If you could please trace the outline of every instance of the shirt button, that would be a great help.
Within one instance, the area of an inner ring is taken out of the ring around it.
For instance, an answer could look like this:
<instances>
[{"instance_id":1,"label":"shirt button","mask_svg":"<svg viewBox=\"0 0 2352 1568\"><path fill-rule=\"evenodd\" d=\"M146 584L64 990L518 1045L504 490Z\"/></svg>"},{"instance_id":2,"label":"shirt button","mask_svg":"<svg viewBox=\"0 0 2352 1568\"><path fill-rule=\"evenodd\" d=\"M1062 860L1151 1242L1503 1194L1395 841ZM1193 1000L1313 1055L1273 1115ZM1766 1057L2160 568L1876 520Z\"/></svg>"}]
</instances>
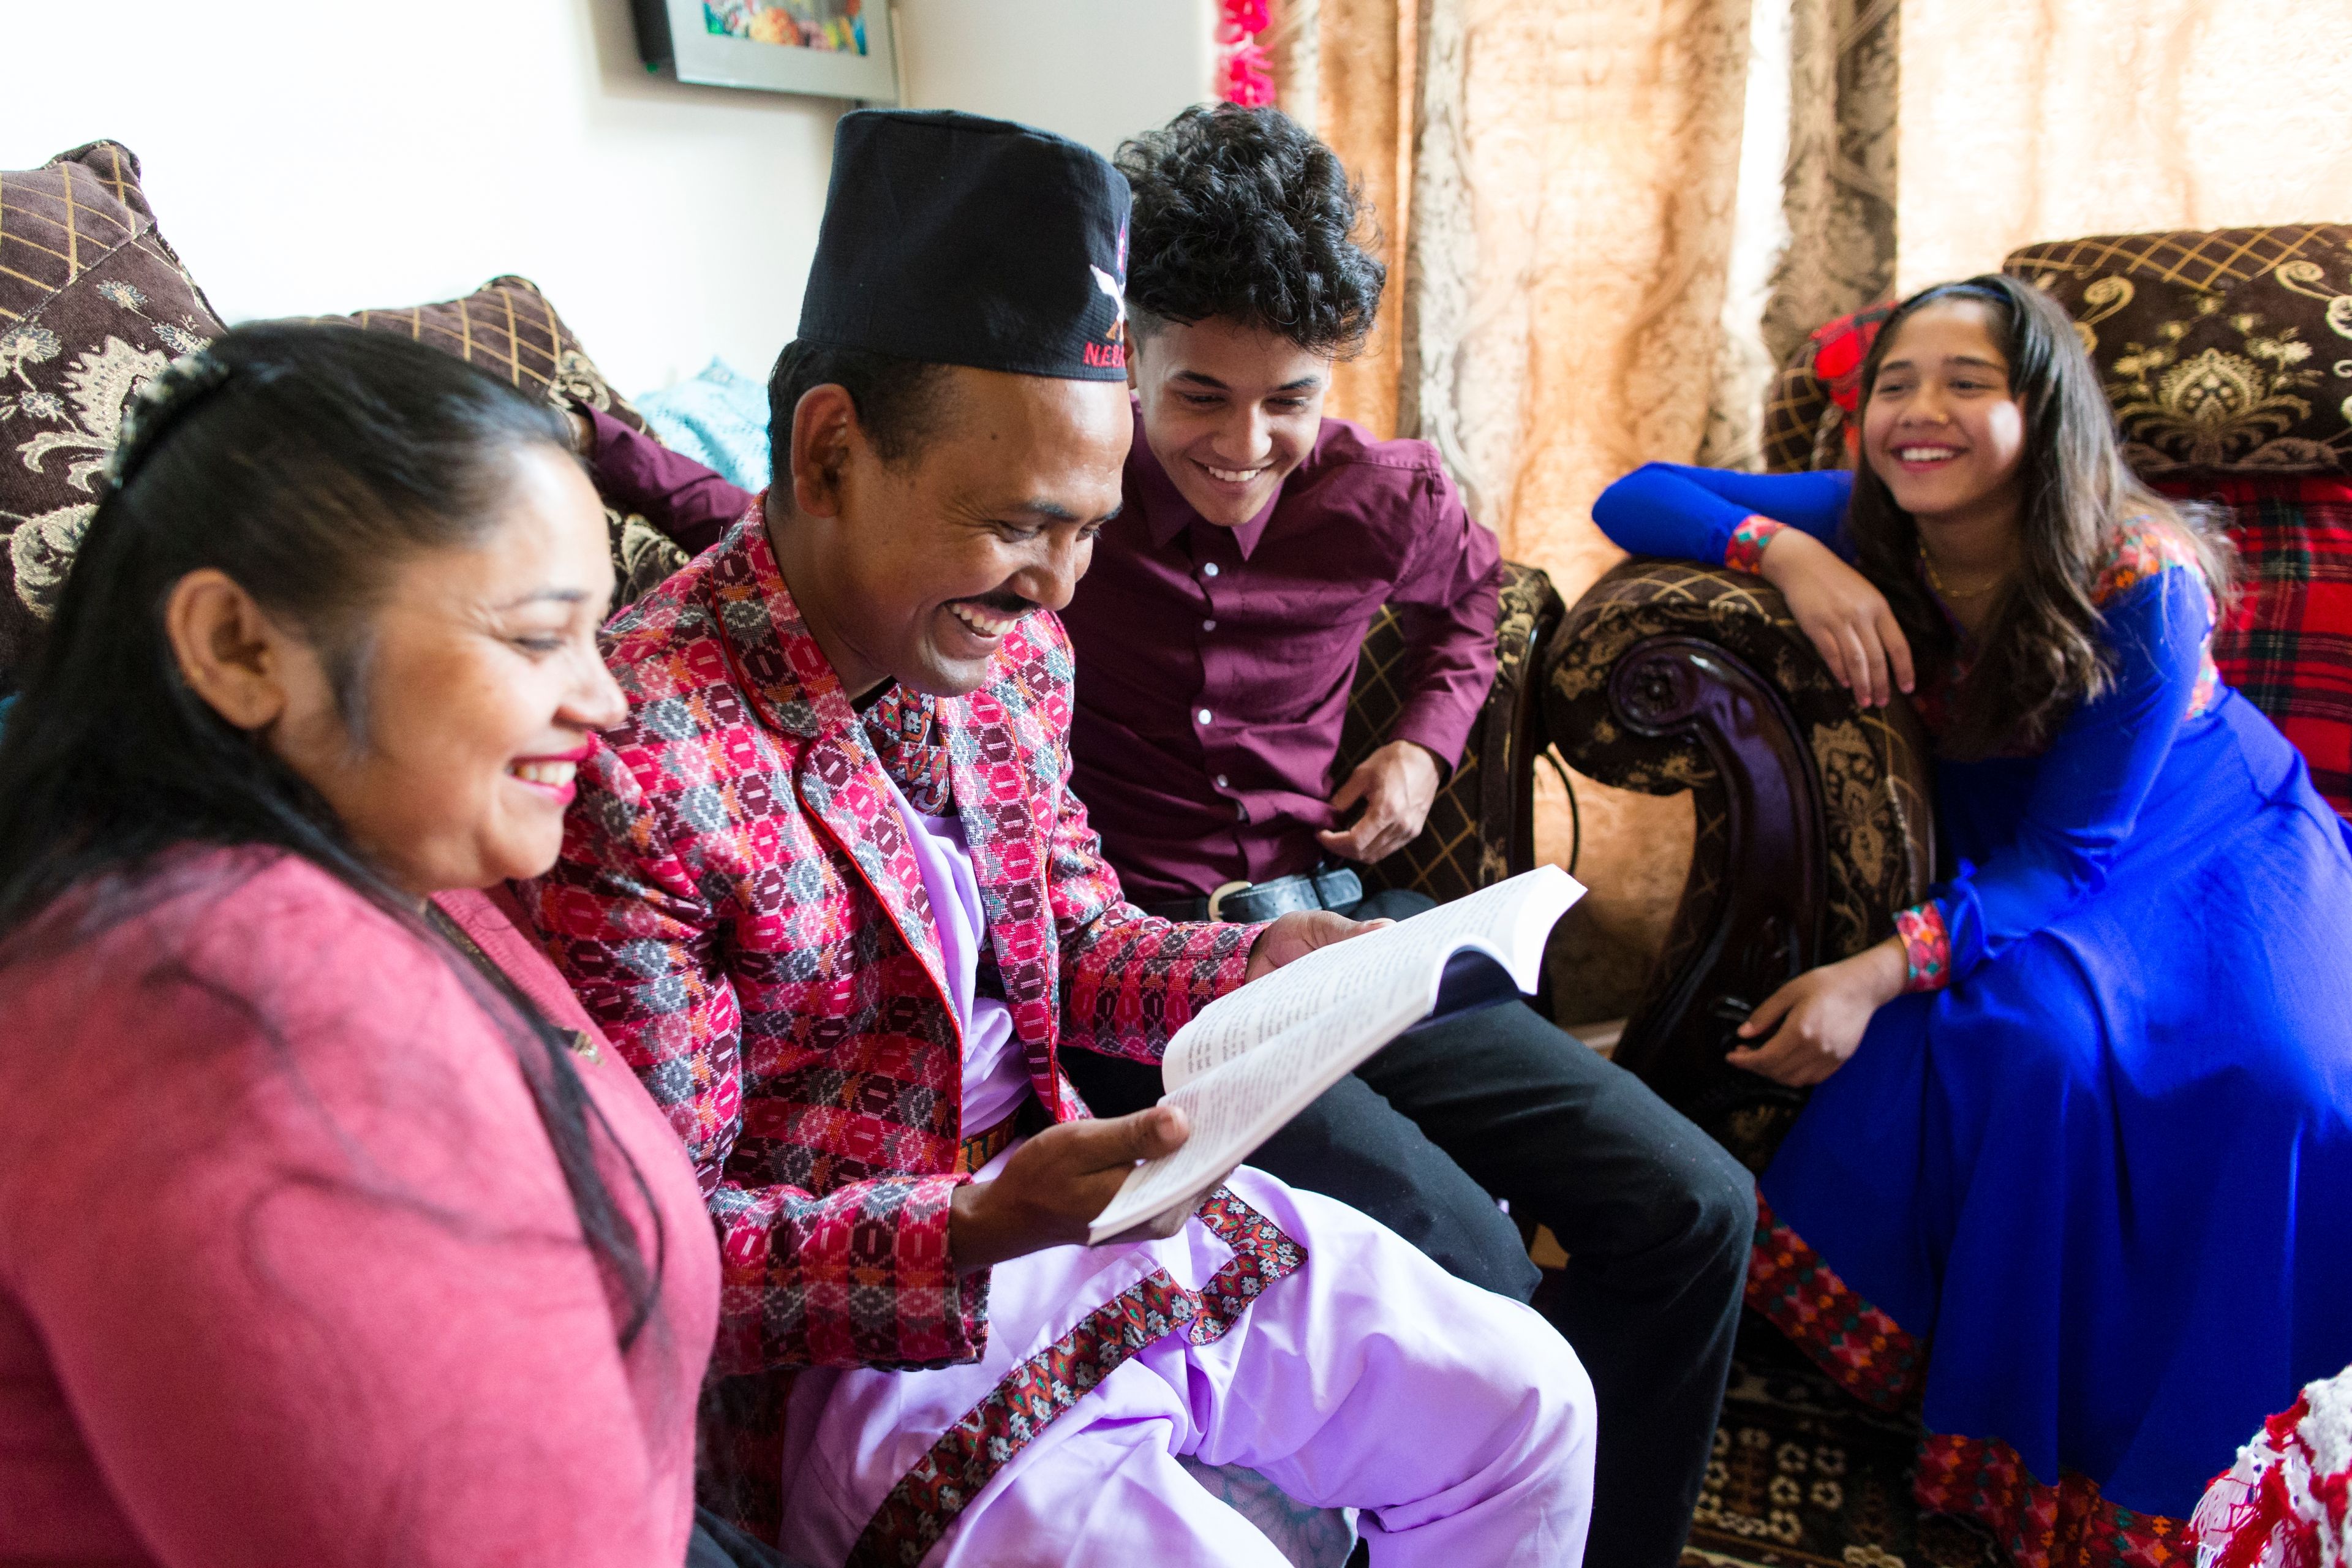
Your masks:
<instances>
[{"instance_id":1,"label":"shirt button","mask_svg":"<svg viewBox=\"0 0 2352 1568\"><path fill-rule=\"evenodd\" d=\"M1229 787L1229 781L1227 775L1221 773L1215 776L1215 784L1222 789Z\"/></svg>"},{"instance_id":2,"label":"shirt button","mask_svg":"<svg viewBox=\"0 0 2352 1568\"><path fill-rule=\"evenodd\" d=\"M1206 631L1215 631L1218 622L1213 618L1206 618L1202 623L1202 630Z\"/></svg>"},{"instance_id":3,"label":"shirt button","mask_svg":"<svg viewBox=\"0 0 2352 1568\"><path fill-rule=\"evenodd\" d=\"M1204 708L1198 710L1197 719L1199 723L1204 726L1213 723L1213 712L1209 710Z\"/></svg>"},{"instance_id":4,"label":"shirt button","mask_svg":"<svg viewBox=\"0 0 2352 1568\"><path fill-rule=\"evenodd\" d=\"M1219 574L1219 567L1215 563L1212 562L1204 564L1202 569L1202 574L1207 577L1213 578Z\"/></svg>"}]
</instances>

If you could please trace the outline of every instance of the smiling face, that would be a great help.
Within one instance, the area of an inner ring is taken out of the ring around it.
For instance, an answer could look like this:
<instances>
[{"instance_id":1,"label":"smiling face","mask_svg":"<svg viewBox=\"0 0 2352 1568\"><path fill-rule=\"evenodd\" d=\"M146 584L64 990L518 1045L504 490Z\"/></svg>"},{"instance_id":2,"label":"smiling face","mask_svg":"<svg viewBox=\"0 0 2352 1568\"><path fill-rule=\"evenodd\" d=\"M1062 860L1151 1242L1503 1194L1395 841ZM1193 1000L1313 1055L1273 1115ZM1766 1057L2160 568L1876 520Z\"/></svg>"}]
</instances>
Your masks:
<instances>
[{"instance_id":1,"label":"smiling face","mask_svg":"<svg viewBox=\"0 0 2352 1568\"><path fill-rule=\"evenodd\" d=\"M1197 322L1139 322L1132 342L1131 369L1148 445L1180 492L1203 519L1221 527L1239 527L1265 510L1286 478L1310 454L1319 432L1325 395L1330 383L1332 359L1267 331L1212 316Z\"/></svg>"},{"instance_id":2,"label":"smiling face","mask_svg":"<svg viewBox=\"0 0 2352 1568\"><path fill-rule=\"evenodd\" d=\"M353 648L361 702L356 725L343 710L325 660L296 654L282 662L283 712L266 731L268 743L333 807L354 845L403 889L417 895L541 874L555 861L577 764L589 752L589 735L625 718L625 701L603 664L594 637L614 590L602 505L576 463L551 446L532 445L511 455L512 482L489 524L473 545L421 552L394 566Z\"/></svg>"},{"instance_id":3,"label":"smiling face","mask_svg":"<svg viewBox=\"0 0 2352 1568\"><path fill-rule=\"evenodd\" d=\"M2028 412L2011 390L2008 360L1999 343L1999 319L1990 304L1969 299L1946 299L1923 306L1903 319L1884 348L1864 413L1862 447L1870 468L1885 481L1896 502L1926 529L2017 512Z\"/></svg>"},{"instance_id":4,"label":"smiling face","mask_svg":"<svg viewBox=\"0 0 2352 1568\"><path fill-rule=\"evenodd\" d=\"M803 395L793 416L792 502L782 502L782 486L770 491L768 533L799 609L852 697L892 680L936 696L962 696L986 682L991 662L1019 619L1039 609L1063 609L1090 561L1094 537L1121 504L1121 472L1133 434L1122 384L1023 375L950 366L919 448L895 464L882 459L865 437L849 396L839 385L819 385Z\"/></svg>"}]
</instances>

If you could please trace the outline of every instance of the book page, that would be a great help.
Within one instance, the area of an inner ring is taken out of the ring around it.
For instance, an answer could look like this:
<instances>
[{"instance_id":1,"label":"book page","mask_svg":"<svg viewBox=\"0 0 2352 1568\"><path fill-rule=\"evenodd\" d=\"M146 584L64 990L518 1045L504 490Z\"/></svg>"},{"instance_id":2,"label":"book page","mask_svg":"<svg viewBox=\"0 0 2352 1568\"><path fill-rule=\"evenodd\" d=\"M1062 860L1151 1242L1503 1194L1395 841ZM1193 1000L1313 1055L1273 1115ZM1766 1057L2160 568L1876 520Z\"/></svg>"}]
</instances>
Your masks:
<instances>
[{"instance_id":1,"label":"book page","mask_svg":"<svg viewBox=\"0 0 2352 1568\"><path fill-rule=\"evenodd\" d=\"M1427 1015L1436 1000L1448 957L1466 947L1483 951L1503 965L1524 994L1536 989L1548 932L1583 889L1556 868L1544 867L1398 924L1325 947L1216 1000L1180 1031L1166 1054L1162 1078L1170 1091L1161 1102L1183 1108L1193 1130L1186 1146L1164 1159L1141 1163L1089 1229L1092 1240L1116 1236L1181 1203L1193 1202L1269 1136L1370 1055Z\"/></svg>"}]
</instances>

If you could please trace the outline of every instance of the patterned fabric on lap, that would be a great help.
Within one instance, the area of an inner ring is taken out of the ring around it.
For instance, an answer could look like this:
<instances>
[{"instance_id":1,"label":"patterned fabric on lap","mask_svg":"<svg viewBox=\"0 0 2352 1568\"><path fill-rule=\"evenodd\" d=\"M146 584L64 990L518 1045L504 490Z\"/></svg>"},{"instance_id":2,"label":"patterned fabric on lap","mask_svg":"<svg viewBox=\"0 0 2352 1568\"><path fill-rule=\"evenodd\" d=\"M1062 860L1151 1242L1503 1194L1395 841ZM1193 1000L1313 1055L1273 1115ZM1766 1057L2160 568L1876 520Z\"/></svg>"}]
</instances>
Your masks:
<instances>
[{"instance_id":1,"label":"patterned fabric on lap","mask_svg":"<svg viewBox=\"0 0 2352 1568\"><path fill-rule=\"evenodd\" d=\"M2221 676L2273 720L2305 756L2319 790L2340 813L2352 814L2352 482L2331 478L2187 480L2159 487L2169 496L2222 507L2239 554L2239 586L2235 603L2216 637L2213 653Z\"/></svg>"},{"instance_id":2,"label":"patterned fabric on lap","mask_svg":"<svg viewBox=\"0 0 2352 1568\"><path fill-rule=\"evenodd\" d=\"M1923 1431L1913 1491L1922 1511L1961 1515L1991 1531L2020 1568L2181 1568L2190 1562L2183 1521L2122 1509L2105 1500L2096 1482L2072 1471L2062 1472L2055 1487L2039 1482L2005 1441ZM1747 1287L1747 1300L1852 1396L1884 1411L1916 1409L1925 1380L1927 1348L1851 1288L1799 1235L1779 1219L1759 1191L1758 1227Z\"/></svg>"},{"instance_id":3,"label":"patterned fabric on lap","mask_svg":"<svg viewBox=\"0 0 2352 1568\"><path fill-rule=\"evenodd\" d=\"M2352 1367L2333 1377L2308 1384L2291 1408L2271 1417L2240 1451L2232 1468L2214 1480L2189 1523L2189 1535L2203 1568L2341 1568L2352 1560Z\"/></svg>"},{"instance_id":4,"label":"patterned fabric on lap","mask_svg":"<svg viewBox=\"0 0 2352 1568\"><path fill-rule=\"evenodd\" d=\"M1158 1268L1007 1373L995 1388L940 1438L886 1499L852 1552L849 1568L919 1563L996 1473L1052 1422L1138 1352L1170 1333L1182 1331L1197 1346L1219 1341L1266 1286L1297 1271L1307 1258L1304 1247L1227 1188L1220 1187L1202 1203L1195 1217L1234 1250L1234 1256L1199 1292L1180 1286L1165 1269Z\"/></svg>"}]
</instances>

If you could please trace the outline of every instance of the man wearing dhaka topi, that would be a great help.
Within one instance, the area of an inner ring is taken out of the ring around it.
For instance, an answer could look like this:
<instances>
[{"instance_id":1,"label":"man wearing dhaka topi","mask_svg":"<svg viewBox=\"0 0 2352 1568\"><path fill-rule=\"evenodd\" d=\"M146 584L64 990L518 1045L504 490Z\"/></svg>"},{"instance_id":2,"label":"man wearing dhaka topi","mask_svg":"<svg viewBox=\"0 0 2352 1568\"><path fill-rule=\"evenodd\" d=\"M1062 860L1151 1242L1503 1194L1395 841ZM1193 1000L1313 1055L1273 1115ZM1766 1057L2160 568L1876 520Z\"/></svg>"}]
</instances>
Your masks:
<instances>
[{"instance_id":1,"label":"man wearing dhaka topi","mask_svg":"<svg viewBox=\"0 0 2352 1568\"><path fill-rule=\"evenodd\" d=\"M1118 300L1093 274L1123 283L1127 187L1098 155L1027 128L951 114L861 111L845 116L799 331L771 381L775 482L719 542L606 628L606 655L632 710L583 763L562 860L523 900L571 980L689 1144L725 1253L714 1459L744 1488L744 1512L791 1553L817 1563L1037 1564L1123 1561L1282 1567L1279 1551L1178 1462L1251 1466L1304 1504L1359 1509L1375 1564L1577 1564L1585 1541L1595 1438L1591 1385L1568 1345L1530 1309L1459 1281L1357 1211L1246 1168L1153 1232L1089 1248L1086 1232L1136 1161L1174 1149L1188 1131L1173 1110L1091 1121L1058 1063L1072 1046L1155 1060L1176 1028L1218 994L1364 926L1325 910L1247 925L1153 919L1127 903L1068 785L1071 653L1057 619L1119 499L1131 434Z\"/></svg>"}]
</instances>

